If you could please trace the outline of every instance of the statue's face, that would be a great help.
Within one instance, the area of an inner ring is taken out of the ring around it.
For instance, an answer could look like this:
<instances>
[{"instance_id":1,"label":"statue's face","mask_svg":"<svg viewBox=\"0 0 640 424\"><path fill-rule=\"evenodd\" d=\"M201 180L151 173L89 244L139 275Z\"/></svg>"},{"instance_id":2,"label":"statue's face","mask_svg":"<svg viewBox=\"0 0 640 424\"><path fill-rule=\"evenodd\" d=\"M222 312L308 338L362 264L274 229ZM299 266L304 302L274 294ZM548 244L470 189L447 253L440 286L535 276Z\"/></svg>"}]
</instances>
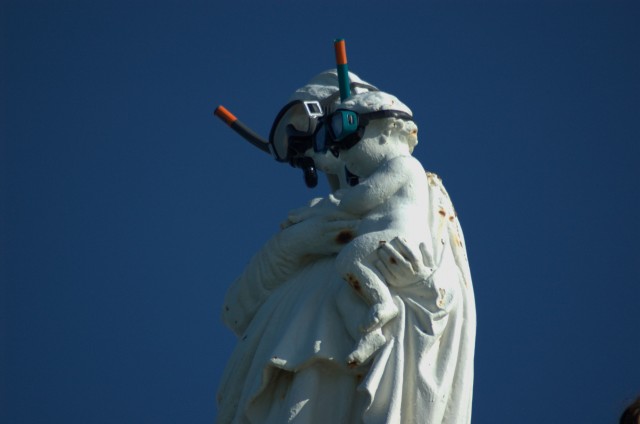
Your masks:
<instances>
[{"instance_id":1,"label":"statue's face","mask_svg":"<svg viewBox=\"0 0 640 424\"><path fill-rule=\"evenodd\" d=\"M388 120L372 121L366 128L363 137L358 143L348 150L341 150L339 157L349 170L351 172L363 178L370 176L381 164L390 159L407 153L407 147L399 138L397 132L390 129Z\"/></svg>"}]
</instances>

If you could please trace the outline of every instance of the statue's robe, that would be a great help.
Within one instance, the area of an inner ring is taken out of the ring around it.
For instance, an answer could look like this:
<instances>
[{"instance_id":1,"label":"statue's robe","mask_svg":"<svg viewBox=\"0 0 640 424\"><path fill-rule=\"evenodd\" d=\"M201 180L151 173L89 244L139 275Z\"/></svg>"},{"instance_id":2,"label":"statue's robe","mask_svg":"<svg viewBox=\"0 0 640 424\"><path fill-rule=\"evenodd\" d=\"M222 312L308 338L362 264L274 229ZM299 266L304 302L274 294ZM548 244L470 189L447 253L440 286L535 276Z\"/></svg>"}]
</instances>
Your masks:
<instances>
[{"instance_id":1,"label":"statue's robe","mask_svg":"<svg viewBox=\"0 0 640 424\"><path fill-rule=\"evenodd\" d=\"M432 237L429 241L436 260L435 270L428 280L405 286L393 285L390 289L400 313L382 329L388 341L375 355L372 361L356 369L347 368L345 359L354 348L359 335L358 325L364 321L369 308L337 274L333 257L320 258L290 273L281 272L287 262L286 251L275 238L256 254L245 271L230 287L225 300L223 320L239 337L238 344L225 370L218 392L218 423L397 423L458 424L470 422L473 379L473 363L476 323L474 296L462 231L449 197L438 176L428 173L430 209L426 213Z\"/></svg>"}]
</instances>

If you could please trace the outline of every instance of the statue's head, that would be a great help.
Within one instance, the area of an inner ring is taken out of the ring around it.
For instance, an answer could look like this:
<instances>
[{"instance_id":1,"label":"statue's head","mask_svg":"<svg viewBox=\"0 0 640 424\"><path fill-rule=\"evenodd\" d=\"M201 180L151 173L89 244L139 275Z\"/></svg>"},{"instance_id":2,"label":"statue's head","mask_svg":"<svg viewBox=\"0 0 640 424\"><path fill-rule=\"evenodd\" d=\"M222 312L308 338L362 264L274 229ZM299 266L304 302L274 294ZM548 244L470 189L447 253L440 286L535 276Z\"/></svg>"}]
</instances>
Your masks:
<instances>
[{"instance_id":1,"label":"statue's head","mask_svg":"<svg viewBox=\"0 0 640 424\"><path fill-rule=\"evenodd\" d=\"M326 114L334 111L340 103L340 96L338 82L337 70L333 69L321 73L312 78L306 85L296 90L289 99L290 102L297 101L318 101ZM344 166L337 156L326 151L322 152L316 152L312 146L308 146L304 153L308 157L312 158L318 169L328 174L342 175ZM362 80L354 72L349 72L349 78L351 85L351 90L353 94L360 94L369 92L373 90L377 91L376 87Z\"/></svg>"},{"instance_id":2,"label":"statue's head","mask_svg":"<svg viewBox=\"0 0 640 424\"><path fill-rule=\"evenodd\" d=\"M341 103L336 70L330 70L317 75L309 83L295 91L276 117L269 137L272 148L279 160L290 162L299 167L311 166L340 179L340 187L345 185L345 166L359 176L366 176L362 171L373 166L373 162L403 154L410 154L417 143L417 126L413 123L410 109L394 96L380 91L375 87L363 81L355 74L349 73L351 92L349 98Z\"/></svg>"},{"instance_id":3,"label":"statue's head","mask_svg":"<svg viewBox=\"0 0 640 424\"><path fill-rule=\"evenodd\" d=\"M335 156L325 150L321 152L314 150L314 140L318 134L324 136L324 131L320 131L324 123L323 117L335 108L340 103L340 95L336 70L328 70L317 75L307 84L294 92L287 103L278 114L272 127L269 138L271 150L279 161L288 162L305 170L305 178L310 175L310 171L315 172L316 167L327 174L331 187L335 189L347 185L344 168L344 164ZM355 73L349 73L351 91L355 94L363 93L377 88L363 81Z\"/></svg>"}]
</instances>

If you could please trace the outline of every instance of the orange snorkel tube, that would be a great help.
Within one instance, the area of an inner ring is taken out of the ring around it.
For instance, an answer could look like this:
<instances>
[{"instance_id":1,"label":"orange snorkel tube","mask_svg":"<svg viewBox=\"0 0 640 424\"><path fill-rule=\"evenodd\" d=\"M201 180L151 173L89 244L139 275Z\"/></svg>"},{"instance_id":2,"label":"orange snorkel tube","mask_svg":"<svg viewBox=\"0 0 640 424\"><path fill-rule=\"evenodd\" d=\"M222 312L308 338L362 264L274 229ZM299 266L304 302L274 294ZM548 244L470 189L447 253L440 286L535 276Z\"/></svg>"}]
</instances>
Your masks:
<instances>
[{"instance_id":1,"label":"orange snorkel tube","mask_svg":"<svg viewBox=\"0 0 640 424\"><path fill-rule=\"evenodd\" d=\"M266 153L271 154L268 142L254 132L235 117L232 113L227 110L224 106L220 105L214 110L214 115L218 117L237 133L253 145Z\"/></svg>"},{"instance_id":2,"label":"orange snorkel tube","mask_svg":"<svg viewBox=\"0 0 640 424\"><path fill-rule=\"evenodd\" d=\"M240 121L221 104L214 110L214 115L218 117L246 140L256 147L268 154L275 157L271 150L270 145L267 141L258 135ZM316 187L318 181L316 168L312 159L307 157L296 157L291 159L290 164L295 167L300 167L303 171L305 184L310 188Z\"/></svg>"}]
</instances>

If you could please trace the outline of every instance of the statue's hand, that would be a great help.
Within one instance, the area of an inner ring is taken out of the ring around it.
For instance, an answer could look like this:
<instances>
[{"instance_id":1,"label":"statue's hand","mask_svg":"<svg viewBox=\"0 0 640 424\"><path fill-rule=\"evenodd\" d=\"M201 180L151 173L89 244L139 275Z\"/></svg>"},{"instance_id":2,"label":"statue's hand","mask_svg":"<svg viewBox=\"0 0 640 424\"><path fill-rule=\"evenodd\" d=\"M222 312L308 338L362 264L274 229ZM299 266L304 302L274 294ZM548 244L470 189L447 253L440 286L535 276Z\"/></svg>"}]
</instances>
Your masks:
<instances>
[{"instance_id":1,"label":"statue's hand","mask_svg":"<svg viewBox=\"0 0 640 424\"><path fill-rule=\"evenodd\" d=\"M314 217L334 213L337 209L337 204L339 203L331 193L328 198L317 198L312 200L309 206L300 208L290 211L285 221L280 224L281 229L284 229L296 224Z\"/></svg>"},{"instance_id":2,"label":"statue's hand","mask_svg":"<svg viewBox=\"0 0 640 424\"><path fill-rule=\"evenodd\" d=\"M419 248L421 255L417 254L414 249L410 248L406 241L397 237L379 247L377 251L378 260L374 264L376 268L384 277L388 285L402 287L411 285L428 279L435 270L435 259L431 248L426 243L420 243Z\"/></svg>"},{"instance_id":3,"label":"statue's hand","mask_svg":"<svg viewBox=\"0 0 640 424\"><path fill-rule=\"evenodd\" d=\"M356 231L359 221L347 214L336 210L331 213L320 214L312 216L286 227L279 233L280 245L290 257L303 257L309 255L331 255L340 251L344 245L351 241L356 235Z\"/></svg>"},{"instance_id":4,"label":"statue's hand","mask_svg":"<svg viewBox=\"0 0 640 424\"><path fill-rule=\"evenodd\" d=\"M332 193L329 194L328 199L331 203L337 206L340 204L340 200L343 198L345 191L344 189L340 189Z\"/></svg>"}]
</instances>

